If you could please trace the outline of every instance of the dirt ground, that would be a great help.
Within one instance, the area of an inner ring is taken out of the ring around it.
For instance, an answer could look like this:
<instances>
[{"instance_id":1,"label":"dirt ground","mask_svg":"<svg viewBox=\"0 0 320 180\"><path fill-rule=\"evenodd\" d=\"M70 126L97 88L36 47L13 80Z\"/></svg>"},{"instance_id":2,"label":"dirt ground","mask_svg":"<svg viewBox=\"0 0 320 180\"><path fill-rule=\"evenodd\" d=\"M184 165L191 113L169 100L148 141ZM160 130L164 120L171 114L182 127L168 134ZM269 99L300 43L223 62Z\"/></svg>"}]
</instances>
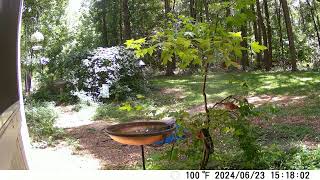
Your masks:
<instances>
[{"instance_id":1,"label":"dirt ground","mask_svg":"<svg viewBox=\"0 0 320 180\"><path fill-rule=\"evenodd\" d=\"M133 168L141 165L141 150L140 146L133 146L121 144L114 141L105 133L104 128L112 124L112 122L98 121L92 121L96 106L87 107L78 112L72 111L72 107L68 106L62 107L56 107L59 112L59 117L55 126L64 128L67 135L67 140L60 140L54 147L50 147L45 144L38 143L34 144L31 150L31 160L32 158L31 167L33 169L67 169L114 169ZM156 150L156 147L151 147L145 146L146 159L150 150ZM73 142L66 142L70 139Z\"/></svg>"},{"instance_id":2,"label":"dirt ground","mask_svg":"<svg viewBox=\"0 0 320 180\"><path fill-rule=\"evenodd\" d=\"M73 140L73 143L69 143L65 141L61 141L54 147L35 147L32 149L33 169L42 169L46 168L55 169L117 169L132 168L141 166L141 150L139 146L133 146L121 144L114 141L108 136L104 130L105 128L114 123L103 121L92 121L96 106L91 106L82 109L78 112L72 111L72 107L58 107L59 115L56 125L58 127L64 128L69 138ZM253 96L248 98L249 102L254 104L256 106L260 106L266 103L277 103L286 106L292 103L303 103L304 97L283 96L279 97L269 96ZM286 117L288 118L277 119L273 119L267 123L283 123L296 124L311 123L310 125L316 129L320 129L320 121L315 120L306 122L303 117ZM197 106L190 109L189 113L203 112L204 108L203 106ZM148 157L148 152L155 150L159 150L162 148L150 147L145 147L146 157ZM255 119L254 122L263 126L265 125L259 119ZM314 142L306 140L305 144L308 145L313 146ZM43 166L43 164L48 164L48 166ZM213 104L209 104L211 107Z\"/></svg>"},{"instance_id":3,"label":"dirt ground","mask_svg":"<svg viewBox=\"0 0 320 180\"><path fill-rule=\"evenodd\" d=\"M134 146L122 144L116 142L110 138L104 130L108 126L112 124L107 122L101 121L97 121L89 125L80 126L80 127L66 129L66 130L70 136L78 140L79 140L79 148L77 148L77 154L92 154L96 158L100 160L103 169L120 169L125 168L132 167L138 164L141 165L141 150L140 146ZM145 151L147 155L150 149L149 147L145 147Z\"/></svg>"}]
</instances>

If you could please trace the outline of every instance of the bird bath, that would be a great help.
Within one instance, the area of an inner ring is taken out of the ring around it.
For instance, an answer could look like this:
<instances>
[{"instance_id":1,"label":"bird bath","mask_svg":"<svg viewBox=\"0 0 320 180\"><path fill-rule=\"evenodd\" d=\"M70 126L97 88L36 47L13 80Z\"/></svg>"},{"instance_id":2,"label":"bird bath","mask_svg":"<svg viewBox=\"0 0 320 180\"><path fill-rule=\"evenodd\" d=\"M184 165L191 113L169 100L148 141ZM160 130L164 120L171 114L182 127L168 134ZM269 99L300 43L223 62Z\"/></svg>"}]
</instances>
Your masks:
<instances>
[{"instance_id":1,"label":"bird bath","mask_svg":"<svg viewBox=\"0 0 320 180\"><path fill-rule=\"evenodd\" d=\"M124 144L133 145L137 145L141 146L142 161L143 165L143 169L145 170L144 146L145 145L152 144L159 141L163 140L168 136L175 130L176 126L175 124L168 124L164 122L154 121L146 121L144 122L138 122L122 123L110 126L106 128L106 131L112 139L120 143Z\"/></svg>"}]
</instances>

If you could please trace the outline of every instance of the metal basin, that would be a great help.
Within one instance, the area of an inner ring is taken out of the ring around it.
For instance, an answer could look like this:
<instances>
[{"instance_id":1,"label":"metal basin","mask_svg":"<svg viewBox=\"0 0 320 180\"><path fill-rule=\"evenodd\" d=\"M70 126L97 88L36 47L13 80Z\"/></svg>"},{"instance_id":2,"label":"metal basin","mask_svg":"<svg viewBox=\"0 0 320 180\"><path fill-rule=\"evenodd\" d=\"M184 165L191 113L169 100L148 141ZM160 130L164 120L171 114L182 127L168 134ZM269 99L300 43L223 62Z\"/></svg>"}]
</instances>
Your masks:
<instances>
[{"instance_id":1,"label":"metal basin","mask_svg":"<svg viewBox=\"0 0 320 180\"><path fill-rule=\"evenodd\" d=\"M176 127L175 124L171 125L167 124L163 122L155 121L147 121L145 122L137 122L123 123L110 126L106 128L106 132L109 134L112 139L118 142L123 144L134 145L141 145L152 144L158 141L164 140L163 139L167 136L168 136L174 131Z\"/></svg>"}]
</instances>

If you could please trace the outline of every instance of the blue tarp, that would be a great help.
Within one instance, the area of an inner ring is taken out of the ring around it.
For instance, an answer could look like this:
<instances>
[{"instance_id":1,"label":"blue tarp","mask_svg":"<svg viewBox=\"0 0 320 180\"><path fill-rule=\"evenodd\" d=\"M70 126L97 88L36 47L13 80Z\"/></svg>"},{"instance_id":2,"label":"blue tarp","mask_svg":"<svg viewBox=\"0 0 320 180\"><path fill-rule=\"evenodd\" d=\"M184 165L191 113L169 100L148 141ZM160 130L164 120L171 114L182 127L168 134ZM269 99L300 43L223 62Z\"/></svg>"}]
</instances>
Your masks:
<instances>
[{"instance_id":1,"label":"blue tarp","mask_svg":"<svg viewBox=\"0 0 320 180\"><path fill-rule=\"evenodd\" d=\"M186 136L185 135L179 136L178 137L177 132L180 127L179 125L176 125L175 133L174 131L170 136L166 137L165 138L164 140L156 142L153 144L160 145L165 144L169 144L177 141L178 140L182 140L186 138Z\"/></svg>"}]
</instances>

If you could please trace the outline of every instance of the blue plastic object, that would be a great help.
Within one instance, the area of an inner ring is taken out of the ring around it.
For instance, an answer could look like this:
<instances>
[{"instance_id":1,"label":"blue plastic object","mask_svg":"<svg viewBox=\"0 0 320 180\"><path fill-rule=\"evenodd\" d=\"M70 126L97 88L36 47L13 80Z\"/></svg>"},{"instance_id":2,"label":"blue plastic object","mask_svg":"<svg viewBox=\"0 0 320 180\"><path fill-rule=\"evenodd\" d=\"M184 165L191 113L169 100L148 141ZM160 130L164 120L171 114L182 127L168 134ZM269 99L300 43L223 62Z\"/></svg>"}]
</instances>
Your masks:
<instances>
[{"instance_id":1,"label":"blue plastic object","mask_svg":"<svg viewBox=\"0 0 320 180\"><path fill-rule=\"evenodd\" d=\"M178 140L182 140L186 138L186 136L185 135L181 136L177 136L177 132L179 128L182 128L178 125L176 125L176 129L174 133L173 133L169 136L165 137L165 139L160 141L155 142L154 144L158 145L169 144L177 141Z\"/></svg>"}]
</instances>

